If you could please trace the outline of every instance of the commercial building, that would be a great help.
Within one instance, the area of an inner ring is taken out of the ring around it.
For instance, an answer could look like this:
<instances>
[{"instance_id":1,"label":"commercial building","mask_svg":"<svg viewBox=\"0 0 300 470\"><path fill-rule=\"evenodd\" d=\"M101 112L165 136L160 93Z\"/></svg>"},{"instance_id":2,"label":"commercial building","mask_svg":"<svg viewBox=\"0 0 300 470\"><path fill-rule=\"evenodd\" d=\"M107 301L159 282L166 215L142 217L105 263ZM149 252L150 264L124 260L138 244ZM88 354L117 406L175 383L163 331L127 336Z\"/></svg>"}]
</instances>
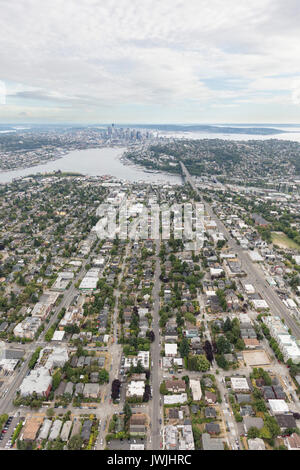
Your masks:
<instances>
[{"instance_id":1,"label":"commercial building","mask_svg":"<svg viewBox=\"0 0 300 470\"><path fill-rule=\"evenodd\" d=\"M193 435L192 427L189 423L184 425L177 425L177 429L179 430L179 444L178 446L179 450L195 450L194 438Z\"/></svg>"},{"instance_id":2,"label":"commercial building","mask_svg":"<svg viewBox=\"0 0 300 470\"><path fill-rule=\"evenodd\" d=\"M41 324L41 322L40 318L34 317L27 317L21 322L16 325L13 331L15 337L34 339L35 335Z\"/></svg>"},{"instance_id":3,"label":"commercial building","mask_svg":"<svg viewBox=\"0 0 300 470\"><path fill-rule=\"evenodd\" d=\"M268 303L263 299L253 299L251 300L255 309L255 310L259 311L263 310L267 310L269 307Z\"/></svg>"},{"instance_id":4,"label":"commercial building","mask_svg":"<svg viewBox=\"0 0 300 470\"><path fill-rule=\"evenodd\" d=\"M72 272L63 272L59 273L57 278L51 289L53 291L63 292L68 286L74 277L74 273Z\"/></svg>"},{"instance_id":5,"label":"commercial building","mask_svg":"<svg viewBox=\"0 0 300 470\"><path fill-rule=\"evenodd\" d=\"M181 404L182 404L186 403L188 398L186 393L184 393L180 394L166 395L162 398L164 398L164 405Z\"/></svg>"},{"instance_id":6,"label":"commercial building","mask_svg":"<svg viewBox=\"0 0 300 470\"><path fill-rule=\"evenodd\" d=\"M125 360L124 365L124 369L127 370L133 365L135 367L140 363L145 369L149 369L150 356L150 352L148 351L139 351L138 355L134 357L126 357Z\"/></svg>"},{"instance_id":7,"label":"commercial building","mask_svg":"<svg viewBox=\"0 0 300 470\"><path fill-rule=\"evenodd\" d=\"M62 331L56 330L53 335L52 340L53 341L62 341L65 335L65 331Z\"/></svg>"},{"instance_id":8,"label":"commercial building","mask_svg":"<svg viewBox=\"0 0 300 470\"><path fill-rule=\"evenodd\" d=\"M129 382L127 386L126 396L129 397L143 397L145 390L145 381L140 380L136 381L137 380L133 380Z\"/></svg>"},{"instance_id":9,"label":"commercial building","mask_svg":"<svg viewBox=\"0 0 300 470\"><path fill-rule=\"evenodd\" d=\"M248 392L250 391L250 387L248 382L246 378L242 377L232 377L231 380L231 387L234 392Z\"/></svg>"},{"instance_id":10,"label":"commercial building","mask_svg":"<svg viewBox=\"0 0 300 470\"><path fill-rule=\"evenodd\" d=\"M80 290L85 291L91 291L96 290L98 281L98 278L92 277L87 277L83 278L79 287Z\"/></svg>"},{"instance_id":11,"label":"commercial building","mask_svg":"<svg viewBox=\"0 0 300 470\"><path fill-rule=\"evenodd\" d=\"M164 429L165 439L165 449L168 450L177 450L178 448L178 439L179 433L176 426L171 425L167 425Z\"/></svg>"},{"instance_id":12,"label":"commercial building","mask_svg":"<svg viewBox=\"0 0 300 470\"><path fill-rule=\"evenodd\" d=\"M177 355L177 344L169 343L165 343L165 356L168 357L176 357Z\"/></svg>"},{"instance_id":13,"label":"commercial building","mask_svg":"<svg viewBox=\"0 0 300 470\"><path fill-rule=\"evenodd\" d=\"M36 303L31 313L32 317L40 318L43 322L46 319L50 312L51 311L52 305L46 304L42 302L37 302L39 303Z\"/></svg>"},{"instance_id":14,"label":"commercial building","mask_svg":"<svg viewBox=\"0 0 300 470\"><path fill-rule=\"evenodd\" d=\"M255 289L252 284L245 284L244 287L246 293L249 294L253 294L255 293Z\"/></svg>"},{"instance_id":15,"label":"commercial building","mask_svg":"<svg viewBox=\"0 0 300 470\"><path fill-rule=\"evenodd\" d=\"M279 317L267 316L263 317L263 321L269 329L271 336L276 340L286 362L290 359L295 363L300 363L300 349L296 342L293 338L288 332L288 328L284 325Z\"/></svg>"},{"instance_id":16,"label":"commercial building","mask_svg":"<svg viewBox=\"0 0 300 470\"><path fill-rule=\"evenodd\" d=\"M96 290L101 270L98 268L93 268L88 271L87 272L81 283L79 287L80 290L87 291L92 291Z\"/></svg>"},{"instance_id":17,"label":"commercial building","mask_svg":"<svg viewBox=\"0 0 300 470\"><path fill-rule=\"evenodd\" d=\"M41 363L50 371L51 371L56 367L63 367L68 360L69 356L67 349L65 346L50 346L52 347L47 347L42 350L41 350L39 358L39 363Z\"/></svg>"},{"instance_id":18,"label":"commercial building","mask_svg":"<svg viewBox=\"0 0 300 470\"><path fill-rule=\"evenodd\" d=\"M52 383L52 378L49 373L48 369L44 367L40 367L32 370L29 375L24 378L22 383L19 388L20 394L23 397L29 396L35 393L40 396L48 397L51 389Z\"/></svg>"},{"instance_id":19,"label":"commercial building","mask_svg":"<svg viewBox=\"0 0 300 470\"><path fill-rule=\"evenodd\" d=\"M2 370L9 373L13 372L19 361L18 359L10 359L2 358L4 359L0 359L0 371Z\"/></svg>"},{"instance_id":20,"label":"commercial building","mask_svg":"<svg viewBox=\"0 0 300 470\"><path fill-rule=\"evenodd\" d=\"M269 399L268 402L270 409L271 413L274 415L287 413L289 412L289 408L287 403L284 400L280 399Z\"/></svg>"}]
</instances>

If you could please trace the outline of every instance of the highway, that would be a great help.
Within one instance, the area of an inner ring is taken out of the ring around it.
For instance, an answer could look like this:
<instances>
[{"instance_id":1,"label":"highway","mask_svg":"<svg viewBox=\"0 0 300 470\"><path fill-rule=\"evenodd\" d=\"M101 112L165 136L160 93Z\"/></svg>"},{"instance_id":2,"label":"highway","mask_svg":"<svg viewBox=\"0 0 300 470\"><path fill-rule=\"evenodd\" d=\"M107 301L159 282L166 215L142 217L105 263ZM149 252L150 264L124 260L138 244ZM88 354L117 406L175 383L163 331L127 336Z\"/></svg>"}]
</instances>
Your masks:
<instances>
[{"instance_id":1,"label":"highway","mask_svg":"<svg viewBox=\"0 0 300 470\"><path fill-rule=\"evenodd\" d=\"M281 300L276 292L272 287L267 285L266 282L265 276L261 268L256 264L251 261L248 255L232 237L224 225L214 213L209 203L204 202L200 192L196 186L191 176L183 163L181 162L182 171L186 180L197 194L198 194L204 204L205 209L207 214L216 222L218 230L222 232L227 239L229 247L237 254L242 264L242 268L247 275L245 279L247 282L251 283L267 302L273 314L283 319L287 327L291 329L293 335L298 339L300 338L300 327L294 318L290 314L288 310Z\"/></svg>"}]
</instances>

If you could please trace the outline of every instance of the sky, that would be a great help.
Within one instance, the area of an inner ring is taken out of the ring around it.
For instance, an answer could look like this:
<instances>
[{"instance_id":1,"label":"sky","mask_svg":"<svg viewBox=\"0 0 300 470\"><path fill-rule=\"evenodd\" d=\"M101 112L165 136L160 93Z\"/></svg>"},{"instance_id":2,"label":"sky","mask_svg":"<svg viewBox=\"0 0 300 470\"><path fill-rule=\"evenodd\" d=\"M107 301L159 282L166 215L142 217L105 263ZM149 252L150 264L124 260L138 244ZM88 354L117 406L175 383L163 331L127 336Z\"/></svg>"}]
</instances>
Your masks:
<instances>
[{"instance_id":1,"label":"sky","mask_svg":"<svg viewBox=\"0 0 300 470\"><path fill-rule=\"evenodd\" d=\"M0 122L146 123L300 123L300 0L75 0L0 0Z\"/></svg>"}]
</instances>

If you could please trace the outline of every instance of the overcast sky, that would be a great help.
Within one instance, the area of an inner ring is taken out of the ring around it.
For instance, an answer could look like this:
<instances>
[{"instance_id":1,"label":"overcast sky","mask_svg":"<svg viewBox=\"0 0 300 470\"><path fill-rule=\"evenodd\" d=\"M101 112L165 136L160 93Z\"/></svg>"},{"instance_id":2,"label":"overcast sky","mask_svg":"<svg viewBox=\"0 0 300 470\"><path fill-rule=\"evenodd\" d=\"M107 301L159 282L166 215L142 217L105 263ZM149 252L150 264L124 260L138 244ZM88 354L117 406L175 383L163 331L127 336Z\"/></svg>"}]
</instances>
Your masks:
<instances>
[{"instance_id":1,"label":"overcast sky","mask_svg":"<svg viewBox=\"0 0 300 470\"><path fill-rule=\"evenodd\" d=\"M300 123L300 0L46 0L0 0L0 122L55 122L144 123Z\"/></svg>"}]
</instances>

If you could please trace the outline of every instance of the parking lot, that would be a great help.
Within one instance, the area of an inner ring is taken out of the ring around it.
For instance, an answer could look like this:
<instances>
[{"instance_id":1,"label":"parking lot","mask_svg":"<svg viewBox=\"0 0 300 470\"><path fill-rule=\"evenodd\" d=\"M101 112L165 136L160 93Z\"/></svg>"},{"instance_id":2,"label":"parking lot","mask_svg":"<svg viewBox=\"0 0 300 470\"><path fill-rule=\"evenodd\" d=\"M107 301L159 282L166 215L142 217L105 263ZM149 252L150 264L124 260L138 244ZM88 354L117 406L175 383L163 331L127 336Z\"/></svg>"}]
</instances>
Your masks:
<instances>
[{"instance_id":1,"label":"parking lot","mask_svg":"<svg viewBox=\"0 0 300 470\"><path fill-rule=\"evenodd\" d=\"M122 439L124 440L113 439L107 443L107 446L109 450L130 450L130 446L133 444L141 444L145 445L146 443L144 439L138 438L132 439L134 438L130 439Z\"/></svg>"},{"instance_id":2,"label":"parking lot","mask_svg":"<svg viewBox=\"0 0 300 470\"><path fill-rule=\"evenodd\" d=\"M0 446L1 449L10 448L10 444L9 444L14 431L17 425L20 421L20 420L24 420L24 418L10 416L2 431L1 435Z\"/></svg>"}]
</instances>

